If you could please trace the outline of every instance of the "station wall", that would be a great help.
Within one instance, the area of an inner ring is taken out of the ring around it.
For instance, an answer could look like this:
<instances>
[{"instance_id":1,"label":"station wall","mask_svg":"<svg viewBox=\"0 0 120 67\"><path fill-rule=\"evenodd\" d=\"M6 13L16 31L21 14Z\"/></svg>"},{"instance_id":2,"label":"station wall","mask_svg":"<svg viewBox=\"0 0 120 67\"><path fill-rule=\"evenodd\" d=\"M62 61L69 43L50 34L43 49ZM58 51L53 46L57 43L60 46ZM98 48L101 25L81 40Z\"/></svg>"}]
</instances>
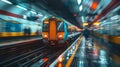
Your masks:
<instances>
[{"instance_id":1,"label":"station wall","mask_svg":"<svg viewBox=\"0 0 120 67\"><path fill-rule=\"evenodd\" d=\"M1 1L0 2L0 37L4 37L15 36L24 36L24 32L23 29L27 27L29 27L31 30L31 36L34 35L38 35L36 33L37 31L41 32L42 28L41 30L42 27L42 23L38 21L32 21L26 20L24 17L23 19L23 15L25 15L29 12L27 11L26 11L15 6L16 5L7 4Z\"/></svg>"}]
</instances>

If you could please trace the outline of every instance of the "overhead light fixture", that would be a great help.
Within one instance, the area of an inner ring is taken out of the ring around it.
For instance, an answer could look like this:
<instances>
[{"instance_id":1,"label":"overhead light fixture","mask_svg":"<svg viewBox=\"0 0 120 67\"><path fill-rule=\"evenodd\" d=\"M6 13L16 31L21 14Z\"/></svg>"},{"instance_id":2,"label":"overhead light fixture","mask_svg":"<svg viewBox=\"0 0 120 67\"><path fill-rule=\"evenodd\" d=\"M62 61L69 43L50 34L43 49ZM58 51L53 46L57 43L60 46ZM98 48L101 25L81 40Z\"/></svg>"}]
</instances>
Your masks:
<instances>
[{"instance_id":1,"label":"overhead light fixture","mask_svg":"<svg viewBox=\"0 0 120 67\"><path fill-rule=\"evenodd\" d=\"M8 4L12 4L13 3L7 0L0 0Z\"/></svg>"},{"instance_id":2,"label":"overhead light fixture","mask_svg":"<svg viewBox=\"0 0 120 67\"><path fill-rule=\"evenodd\" d=\"M78 4L79 6L82 1L83 0L81 0L77 0Z\"/></svg>"},{"instance_id":3,"label":"overhead light fixture","mask_svg":"<svg viewBox=\"0 0 120 67\"><path fill-rule=\"evenodd\" d=\"M98 26L100 25L100 22L94 22L93 25Z\"/></svg>"},{"instance_id":4,"label":"overhead light fixture","mask_svg":"<svg viewBox=\"0 0 120 67\"><path fill-rule=\"evenodd\" d=\"M42 14L38 14L38 16L44 16Z\"/></svg>"},{"instance_id":5,"label":"overhead light fixture","mask_svg":"<svg viewBox=\"0 0 120 67\"><path fill-rule=\"evenodd\" d=\"M79 8L79 9L81 12L83 8L82 4Z\"/></svg>"},{"instance_id":6,"label":"overhead light fixture","mask_svg":"<svg viewBox=\"0 0 120 67\"><path fill-rule=\"evenodd\" d=\"M27 19L27 16L25 15L22 16L24 17L22 18Z\"/></svg>"},{"instance_id":7,"label":"overhead light fixture","mask_svg":"<svg viewBox=\"0 0 120 67\"><path fill-rule=\"evenodd\" d=\"M82 24L84 25L82 26L88 26L88 23L86 22Z\"/></svg>"},{"instance_id":8,"label":"overhead light fixture","mask_svg":"<svg viewBox=\"0 0 120 67\"><path fill-rule=\"evenodd\" d=\"M37 14L37 13L33 11L29 11L32 12L30 13Z\"/></svg>"},{"instance_id":9,"label":"overhead light fixture","mask_svg":"<svg viewBox=\"0 0 120 67\"><path fill-rule=\"evenodd\" d=\"M81 16L82 22L85 22L84 17L85 16Z\"/></svg>"},{"instance_id":10,"label":"overhead light fixture","mask_svg":"<svg viewBox=\"0 0 120 67\"><path fill-rule=\"evenodd\" d=\"M46 16L43 18L48 18Z\"/></svg>"},{"instance_id":11,"label":"overhead light fixture","mask_svg":"<svg viewBox=\"0 0 120 67\"><path fill-rule=\"evenodd\" d=\"M27 11L27 9L18 5L16 7L20 8Z\"/></svg>"},{"instance_id":12,"label":"overhead light fixture","mask_svg":"<svg viewBox=\"0 0 120 67\"><path fill-rule=\"evenodd\" d=\"M120 18L120 16L118 15L116 15L110 18L112 20L116 20Z\"/></svg>"}]
</instances>

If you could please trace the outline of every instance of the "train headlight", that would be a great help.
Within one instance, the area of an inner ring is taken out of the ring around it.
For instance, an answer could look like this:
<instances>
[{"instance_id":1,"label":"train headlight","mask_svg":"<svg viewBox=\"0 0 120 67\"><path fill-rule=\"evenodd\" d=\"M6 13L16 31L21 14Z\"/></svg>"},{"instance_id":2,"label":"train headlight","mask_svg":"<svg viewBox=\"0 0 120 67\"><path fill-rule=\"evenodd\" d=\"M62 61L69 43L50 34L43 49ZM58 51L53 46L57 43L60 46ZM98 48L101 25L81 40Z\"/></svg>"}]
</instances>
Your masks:
<instances>
[{"instance_id":1,"label":"train headlight","mask_svg":"<svg viewBox=\"0 0 120 67\"><path fill-rule=\"evenodd\" d=\"M48 38L48 34L47 36L45 33L44 38Z\"/></svg>"},{"instance_id":2,"label":"train headlight","mask_svg":"<svg viewBox=\"0 0 120 67\"><path fill-rule=\"evenodd\" d=\"M59 35L58 38L62 38L63 36L64 35Z\"/></svg>"}]
</instances>

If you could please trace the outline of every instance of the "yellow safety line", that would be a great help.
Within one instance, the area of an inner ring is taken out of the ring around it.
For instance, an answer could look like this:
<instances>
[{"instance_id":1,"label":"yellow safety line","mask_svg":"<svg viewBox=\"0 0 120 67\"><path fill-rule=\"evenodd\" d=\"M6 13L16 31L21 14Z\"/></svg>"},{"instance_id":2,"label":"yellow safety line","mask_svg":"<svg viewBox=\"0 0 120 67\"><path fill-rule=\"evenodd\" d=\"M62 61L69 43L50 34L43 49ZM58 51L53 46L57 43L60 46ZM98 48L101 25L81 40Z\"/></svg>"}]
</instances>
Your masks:
<instances>
[{"instance_id":1,"label":"yellow safety line","mask_svg":"<svg viewBox=\"0 0 120 67\"><path fill-rule=\"evenodd\" d=\"M114 61L118 64L120 64L120 56L119 56L115 54L116 55L113 55L111 56Z\"/></svg>"},{"instance_id":2,"label":"yellow safety line","mask_svg":"<svg viewBox=\"0 0 120 67\"><path fill-rule=\"evenodd\" d=\"M78 42L78 45L77 43L76 48L74 52L66 64L65 67L70 67L71 63L72 62L75 55L77 51L80 44L80 42ZM82 36L80 39L81 42L82 38Z\"/></svg>"}]
</instances>

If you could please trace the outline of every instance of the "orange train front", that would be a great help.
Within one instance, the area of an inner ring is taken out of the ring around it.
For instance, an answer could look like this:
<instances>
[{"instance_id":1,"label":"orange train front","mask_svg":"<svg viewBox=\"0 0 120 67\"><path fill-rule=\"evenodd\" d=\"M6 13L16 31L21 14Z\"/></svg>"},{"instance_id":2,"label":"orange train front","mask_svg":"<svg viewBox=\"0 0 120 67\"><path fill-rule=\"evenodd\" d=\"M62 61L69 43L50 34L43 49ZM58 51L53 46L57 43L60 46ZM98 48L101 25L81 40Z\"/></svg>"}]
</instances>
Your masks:
<instances>
[{"instance_id":1,"label":"orange train front","mask_svg":"<svg viewBox=\"0 0 120 67\"><path fill-rule=\"evenodd\" d=\"M54 43L60 43L65 42L68 36L68 27L67 23L63 22L60 18L48 18L43 21L43 25L42 29L43 27L42 32L43 42L45 43L49 43L51 45L55 44L54 45L56 44Z\"/></svg>"}]
</instances>

